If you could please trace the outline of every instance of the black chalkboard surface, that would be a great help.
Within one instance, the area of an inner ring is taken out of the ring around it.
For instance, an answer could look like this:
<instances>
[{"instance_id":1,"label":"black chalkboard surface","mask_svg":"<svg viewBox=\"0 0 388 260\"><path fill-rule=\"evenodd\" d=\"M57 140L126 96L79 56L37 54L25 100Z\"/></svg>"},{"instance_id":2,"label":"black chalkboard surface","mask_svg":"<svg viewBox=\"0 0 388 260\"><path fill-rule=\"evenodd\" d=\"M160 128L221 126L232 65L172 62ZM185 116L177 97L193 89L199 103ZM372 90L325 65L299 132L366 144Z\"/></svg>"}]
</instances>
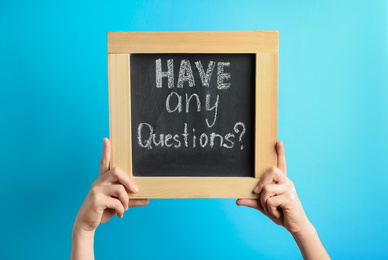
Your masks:
<instances>
[{"instance_id":1,"label":"black chalkboard surface","mask_svg":"<svg viewBox=\"0 0 388 260\"><path fill-rule=\"evenodd\" d=\"M246 177L254 177L255 123L255 54L130 54L131 110L132 144L132 169L134 177L165 176L189 176Z\"/></svg>"}]
</instances>

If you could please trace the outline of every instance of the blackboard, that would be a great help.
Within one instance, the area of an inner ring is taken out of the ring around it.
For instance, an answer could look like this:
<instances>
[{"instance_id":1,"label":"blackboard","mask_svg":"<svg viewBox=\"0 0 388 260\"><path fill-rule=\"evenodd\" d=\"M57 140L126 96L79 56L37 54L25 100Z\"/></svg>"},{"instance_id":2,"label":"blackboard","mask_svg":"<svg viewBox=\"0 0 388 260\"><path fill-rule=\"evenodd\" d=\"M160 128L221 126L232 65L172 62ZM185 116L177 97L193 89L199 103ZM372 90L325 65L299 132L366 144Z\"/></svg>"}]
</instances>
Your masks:
<instances>
[{"instance_id":1,"label":"blackboard","mask_svg":"<svg viewBox=\"0 0 388 260\"><path fill-rule=\"evenodd\" d=\"M127 194L131 198L258 198L252 191L268 168L276 165L277 157L275 147L277 139L278 55L279 35L277 31L215 31L197 32L107 32L109 100L109 124L111 146L110 168L118 167L129 175L139 188L139 192Z\"/></svg>"},{"instance_id":2,"label":"blackboard","mask_svg":"<svg viewBox=\"0 0 388 260\"><path fill-rule=\"evenodd\" d=\"M247 177L254 177L255 129L255 106L256 58L254 54L130 54L130 76L132 151L132 176L136 177L167 176L188 176Z\"/></svg>"}]
</instances>

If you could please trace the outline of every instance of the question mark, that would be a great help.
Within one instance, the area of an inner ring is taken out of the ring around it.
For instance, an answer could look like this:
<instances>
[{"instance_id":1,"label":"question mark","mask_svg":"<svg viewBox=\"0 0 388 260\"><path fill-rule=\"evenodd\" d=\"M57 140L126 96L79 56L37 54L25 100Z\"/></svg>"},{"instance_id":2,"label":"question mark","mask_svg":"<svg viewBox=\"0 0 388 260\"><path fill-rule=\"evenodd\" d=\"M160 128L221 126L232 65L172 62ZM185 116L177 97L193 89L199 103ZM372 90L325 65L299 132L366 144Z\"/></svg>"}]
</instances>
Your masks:
<instances>
[{"instance_id":1,"label":"question mark","mask_svg":"<svg viewBox=\"0 0 388 260\"><path fill-rule=\"evenodd\" d=\"M237 122L234 127L234 131L238 134L240 132L238 128L238 126L241 126L243 129L240 135L239 140L242 143L242 138L246 131L245 124L241 122ZM241 150L243 150L244 146L242 145L241 146Z\"/></svg>"}]
</instances>

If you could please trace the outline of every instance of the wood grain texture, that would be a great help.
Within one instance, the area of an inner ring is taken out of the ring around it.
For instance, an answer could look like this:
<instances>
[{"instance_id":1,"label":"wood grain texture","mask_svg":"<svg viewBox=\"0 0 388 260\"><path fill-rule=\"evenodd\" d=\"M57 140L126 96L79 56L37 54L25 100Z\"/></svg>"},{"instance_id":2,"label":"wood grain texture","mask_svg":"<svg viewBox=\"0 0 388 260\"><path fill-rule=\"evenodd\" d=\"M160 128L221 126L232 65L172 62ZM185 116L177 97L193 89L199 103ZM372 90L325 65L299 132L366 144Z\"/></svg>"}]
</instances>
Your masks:
<instances>
[{"instance_id":1,"label":"wood grain texture","mask_svg":"<svg viewBox=\"0 0 388 260\"><path fill-rule=\"evenodd\" d=\"M259 53L256 57L256 115L255 130L256 134L255 143L255 177L259 178L272 166L276 166L277 164L276 144L277 138L277 125L278 93L278 53Z\"/></svg>"},{"instance_id":2,"label":"wood grain texture","mask_svg":"<svg viewBox=\"0 0 388 260\"><path fill-rule=\"evenodd\" d=\"M258 183L258 179L245 177L246 178L229 177L225 178L213 177L137 177L132 178L140 190L137 194L129 194L129 198L257 198L257 195L252 192L254 188Z\"/></svg>"},{"instance_id":3,"label":"wood grain texture","mask_svg":"<svg viewBox=\"0 0 388 260\"><path fill-rule=\"evenodd\" d=\"M109 99L109 114L110 138L112 147L110 165L111 169L114 167L119 167L124 171L131 174L131 135L130 92L129 54L108 54L108 69Z\"/></svg>"},{"instance_id":4,"label":"wood grain texture","mask_svg":"<svg viewBox=\"0 0 388 260\"><path fill-rule=\"evenodd\" d=\"M214 32L108 32L108 53L260 53L267 53L278 52L278 31L235 31L223 32Z\"/></svg>"}]
</instances>

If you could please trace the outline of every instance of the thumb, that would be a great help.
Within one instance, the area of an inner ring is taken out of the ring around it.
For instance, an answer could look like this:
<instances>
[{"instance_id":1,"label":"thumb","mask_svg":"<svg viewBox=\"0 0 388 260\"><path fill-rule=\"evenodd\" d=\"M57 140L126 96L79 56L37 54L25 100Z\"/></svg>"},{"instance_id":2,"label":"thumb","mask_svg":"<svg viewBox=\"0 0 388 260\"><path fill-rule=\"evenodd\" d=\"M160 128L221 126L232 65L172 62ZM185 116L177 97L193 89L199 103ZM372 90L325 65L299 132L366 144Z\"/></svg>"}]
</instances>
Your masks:
<instances>
[{"instance_id":1,"label":"thumb","mask_svg":"<svg viewBox=\"0 0 388 260\"><path fill-rule=\"evenodd\" d=\"M263 207L262 206L258 199L237 199L236 204L239 206L245 206L256 209L264 213Z\"/></svg>"},{"instance_id":2,"label":"thumb","mask_svg":"<svg viewBox=\"0 0 388 260\"><path fill-rule=\"evenodd\" d=\"M282 141L278 141L276 145L277 157L277 167L286 175L287 175L287 171L285 155L284 145Z\"/></svg>"},{"instance_id":3,"label":"thumb","mask_svg":"<svg viewBox=\"0 0 388 260\"><path fill-rule=\"evenodd\" d=\"M103 141L103 148L101 160L100 164L100 168L99 175L101 175L110 170L110 163L111 145L110 141L108 138L104 138Z\"/></svg>"}]
</instances>

